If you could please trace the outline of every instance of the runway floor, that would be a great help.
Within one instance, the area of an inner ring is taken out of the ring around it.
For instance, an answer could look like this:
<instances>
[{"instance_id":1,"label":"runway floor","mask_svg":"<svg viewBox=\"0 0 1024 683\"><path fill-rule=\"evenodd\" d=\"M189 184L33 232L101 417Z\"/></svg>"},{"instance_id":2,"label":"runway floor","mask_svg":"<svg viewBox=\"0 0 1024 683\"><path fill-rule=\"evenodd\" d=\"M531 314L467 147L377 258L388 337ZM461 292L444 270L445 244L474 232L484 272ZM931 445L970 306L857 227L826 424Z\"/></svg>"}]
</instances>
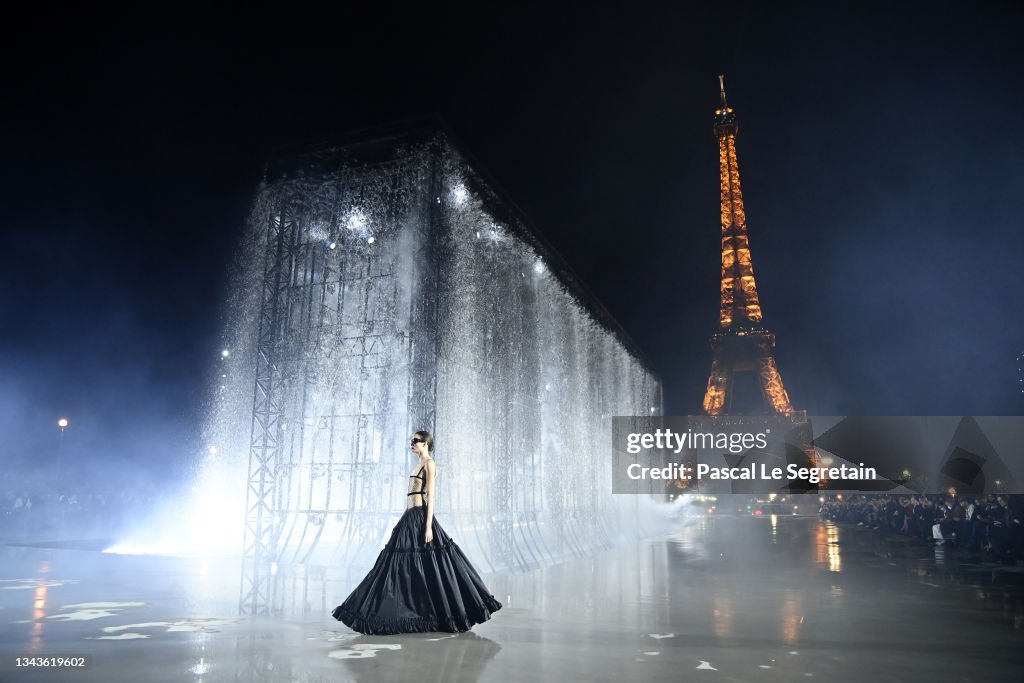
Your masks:
<instances>
[{"instance_id":1,"label":"runway floor","mask_svg":"<svg viewBox=\"0 0 1024 683\"><path fill-rule=\"evenodd\" d=\"M506 606L488 622L463 635L435 634L371 637L354 634L328 614L357 581L313 572L293 579L283 590L281 617L240 617L238 560L109 555L90 550L16 545L0 546L0 681L206 682L465 681L991 681L1024 679L1024 567L998 565L955 555L952 551L806 517L694 519L669 536L525 574L489 575L484 580ZM66 670L14 667L14 656L90 655L90 669Z\"/></svg>"}]
</instances>

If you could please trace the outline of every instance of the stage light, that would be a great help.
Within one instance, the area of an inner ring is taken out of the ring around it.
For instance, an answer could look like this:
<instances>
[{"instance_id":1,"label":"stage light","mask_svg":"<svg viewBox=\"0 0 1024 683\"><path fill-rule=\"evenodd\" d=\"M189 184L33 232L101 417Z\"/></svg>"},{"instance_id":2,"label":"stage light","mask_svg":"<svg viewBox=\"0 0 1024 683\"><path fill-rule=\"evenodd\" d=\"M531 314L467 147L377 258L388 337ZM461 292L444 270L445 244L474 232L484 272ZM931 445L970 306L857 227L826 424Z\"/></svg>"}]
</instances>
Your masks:
<instances>
[{"instance_id":1,"label":"stage light","mask_svg":"<svg viewBox=\"0 0 1024 683\"><path fill-rule=\"evenodd\" d=\"M345 220L345 226L352 232L365 232L367 225L367 215L360 209L352 209Z\"/></svg>"},{"instance_id":2,"label":"stage light","mask_svg":"<svg viewBox=\"0 0 1024 683\"><path fill-rule=\"evenodd\" d=\"M208 454L211 456L215 456L218 454L218 450L216 446L215 445L211 445L208 449Z\"/></svg>"},{"instance_id":3,"label":"stage light","mask_svg":"<svg viewBox=\"0 0 1024 683\"><path fill-rule=\"evenodd\" d=\"M332 250L336 249L337 245L337 243L333 241L329 243L328 247Z\"/></svg>"},{"instance_id":4,"label":"stage light","mask_svg":"<svg viewBox=\"0 0 1024 683\"><path fill-rule=\"evenodd\" d=\"M226 359L230 356L230 352L228 349L224 349L221 353L222 358Z\"/></svg>"},{"instance_id":5,"label":"stage light","mask_svg":"<svg viewBox=\"0 0 1024 683\"><path fill-rule=\"evenodd\" d=\"M367 239L368 244L373 244L375 241L375 237L371 236Z\"/></svg>"},{"instance_id":6,"label":"stage light","mask_svg":"<svg viewBox=\"0 0 1024 683\"><path fill-rule=\"evenodd\" d=\"M542 260L538 259L534 265L534 272L537 274L543 274L545 271L545 266Z\"/></svg>"},{"instance_id":7,"label":"stage light","mask_svg":"<svg viewBox=\"0 0 1024 683\"><path fill-rule=\"evenodd\" d=\"M457 206L461 206L465 204L468 198L468 192L465 187L460 184L454 188L452 194L454 202Z\"/></svg>"},{"instance_id":8,"label":"stage light","mask_svg":"<svg viewBox=\"0 0 1024 683\"><path fill-rule=\"evenodd\" d=\"M57 421L57 426L63 431L69 426L69 422L67 418L62 417Z\"/></svg>"}]
</instances>

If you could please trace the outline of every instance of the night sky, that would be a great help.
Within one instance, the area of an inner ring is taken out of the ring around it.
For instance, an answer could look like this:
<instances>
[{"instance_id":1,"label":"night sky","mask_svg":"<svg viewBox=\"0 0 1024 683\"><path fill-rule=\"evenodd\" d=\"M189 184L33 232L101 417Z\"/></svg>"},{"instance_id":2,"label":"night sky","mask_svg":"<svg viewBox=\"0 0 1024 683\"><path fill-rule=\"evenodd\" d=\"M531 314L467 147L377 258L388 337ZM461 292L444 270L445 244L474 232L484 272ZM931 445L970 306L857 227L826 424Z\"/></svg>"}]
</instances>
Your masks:
<instances>
[{"instance_id":1,"label":"night sky","mask_svg":"<svg viewBox=\"0 0 1024 683\"><path fill-rule=\"evenodd\" d=\"M11 19L3 46L3 227L0 359L0 446L4 455L42 464L57 456L57 416L71 417L61 457L130 465L157 478L186 463L198 444L211 367L218 359L227 270L268 156L281 146L312 142L362 127L439 114L641 346L664 381L668 414L697 413L711 364L708 337L716 328L720 263L717 146L711 127L721 72L740 122L739 155L754 265L767 325L778 337L778 364L794 406L821 415L1004 415L1024 412L1015 355L1024 348L1024 303L1018 278L1024 243L1019 204L1024 195L1023 11L1012 3L819 3L757 3L610 5L547 3L526 8L424 6L409 15L390 3L378 14L325 12L288 3L276 9L192 11L168 4L160 15L107 9Z\"/></svg>"}]
</instances>

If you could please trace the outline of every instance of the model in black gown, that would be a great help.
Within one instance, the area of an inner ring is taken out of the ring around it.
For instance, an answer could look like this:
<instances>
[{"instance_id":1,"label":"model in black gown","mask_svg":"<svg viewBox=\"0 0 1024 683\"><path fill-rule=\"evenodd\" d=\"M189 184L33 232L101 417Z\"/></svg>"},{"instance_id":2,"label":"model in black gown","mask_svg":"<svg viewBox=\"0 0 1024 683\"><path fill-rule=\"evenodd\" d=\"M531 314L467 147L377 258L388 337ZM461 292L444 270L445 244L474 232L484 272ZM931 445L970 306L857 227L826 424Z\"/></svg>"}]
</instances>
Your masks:
<instances>
[{"instance_id":1,"label":"model in black gown","mask_svg":"<svg viewBox=\"0 0 1024 683\"><path fill-rule=\"evenodd\" d=\"M390 538L370 572L342 604L334 609L333 616L357 632L378 635L412 632L462 632L486 620L502 606L488 590L467 558L433 516L432 494L434 473L433 460L428 454L433 448L433 440L429 432L417 432L412 441L412 448L420 457L420 462L411 478L410 504L392 531ZM429 516L431 521L429 534L425 525Z\"/></svg>"}]
</instances>

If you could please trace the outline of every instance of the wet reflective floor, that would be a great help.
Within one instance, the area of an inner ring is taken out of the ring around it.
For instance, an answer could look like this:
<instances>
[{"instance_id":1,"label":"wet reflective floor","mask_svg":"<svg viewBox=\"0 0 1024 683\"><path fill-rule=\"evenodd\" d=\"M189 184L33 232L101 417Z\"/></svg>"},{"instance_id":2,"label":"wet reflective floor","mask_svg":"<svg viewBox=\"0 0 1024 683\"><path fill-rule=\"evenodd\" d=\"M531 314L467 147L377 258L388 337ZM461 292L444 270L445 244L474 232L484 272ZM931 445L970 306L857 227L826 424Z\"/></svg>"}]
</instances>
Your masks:
<instances>
[{"instance_id":1,"label":"wet reflective floor","mask_svg":"<svg viewBox=\"0 0 1024 683\"><path fill-rule=\"evenodd\" d=\"M6 654L0 681L447 681L795 681L988 681L1024 679L1019 648L1024 644L1024 567L993 564L940 547L910 544L904 539L807 517L692 519L669 536L525 574L489 575L484 579L506 607L468 634L419 634L373 638L353 633L328 615L361 577L311 569L281 577L274 587L280 617L239 617L241 578L236 558L193 559L107 555L88 549L0 546L0 651ZM69 671L14 668L11 656L86 655L92 657L90 669Z\"/></svg>"}]
</instances>

